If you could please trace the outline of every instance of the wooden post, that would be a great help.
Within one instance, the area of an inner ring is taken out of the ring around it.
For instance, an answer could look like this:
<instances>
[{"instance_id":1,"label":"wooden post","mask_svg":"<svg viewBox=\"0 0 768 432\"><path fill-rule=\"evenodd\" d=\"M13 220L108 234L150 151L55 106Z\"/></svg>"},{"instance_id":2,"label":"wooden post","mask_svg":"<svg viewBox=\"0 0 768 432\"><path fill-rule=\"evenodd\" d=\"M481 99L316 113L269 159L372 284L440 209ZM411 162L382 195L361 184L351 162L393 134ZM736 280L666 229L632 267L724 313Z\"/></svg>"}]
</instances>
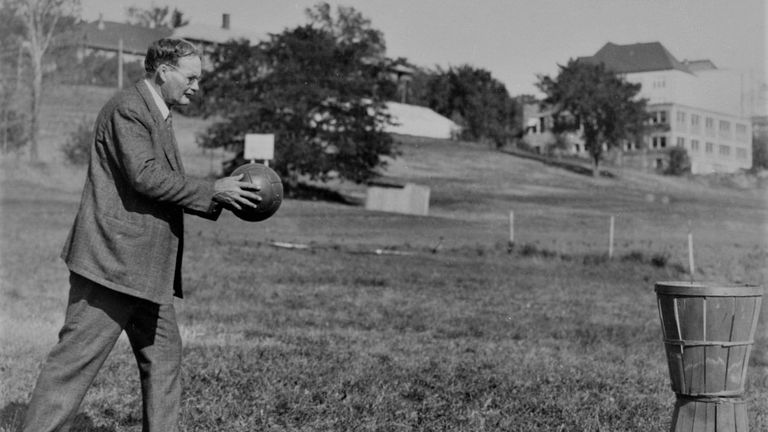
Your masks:
<instances>
[{"instance_id":1,"label":"wooden post","mask_svg":"<svg viewBox=\"0 0 768 432\"><path fill-rule=\"evenodd\" d=\"M693 246L693 238L692 233L691 222L689 219L688 224L688 256L690 276L690 280L693 284L694 279L695 269L694 263Z\"/></svg>"},{"instance_id":2,"label":"wooden post","mask_svg":"<svg viewBox=\"0 0 768 432\"><path fill-rule=\"evenodd\" d=\"M614 234L615 218L613 215L610 217L609 238L609 244L608 255L609 259L612 259L614 250Z\"/></svg>"},{"instance_id":3,"label":"wooden post","mask_svg":"<svg viewBox=\"0 0 768 432\"><path fill-rule=\"evenodd\" d=\"M512 245L514 244L514 212L510 210L509 215L509 244Z\"/></svg>"}]
</instances>

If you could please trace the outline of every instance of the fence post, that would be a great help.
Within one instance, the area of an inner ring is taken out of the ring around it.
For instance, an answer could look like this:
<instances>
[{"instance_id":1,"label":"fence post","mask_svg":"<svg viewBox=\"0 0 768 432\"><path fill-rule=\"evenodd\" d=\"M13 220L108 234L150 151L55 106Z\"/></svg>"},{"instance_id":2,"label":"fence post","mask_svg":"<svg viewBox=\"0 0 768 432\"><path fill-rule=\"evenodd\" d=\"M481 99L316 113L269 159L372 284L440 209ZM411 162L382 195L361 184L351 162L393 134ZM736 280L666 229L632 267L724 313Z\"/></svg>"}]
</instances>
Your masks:
<instances>
[{"instance_id":1,"label":"fence post","mask_svg":"<svg viewBox=\"0 0 768 432\"><path fill-rule=\"evenodd\" d=\"M695 268L694 264L693 243L693 238L691 225L691 221L688 219L688 258L689 264L690 280L692 284L694 280Z\"/></svg>"},{"instance_id":2,"label":"fence post","mask_svg":"<svg viewBox=\"0 0 768 432\"><path fill-rule=\"evenodd\" d=\"M612 214L610 217L609 239L609 246L608 255L609 259L613 259L614 247L614 234L615 218Z\"/></svg>"},{"instance_id":3,"label":"fence post","mask_svg":"<svg viewBox=\"0 0 768 432\"><path fill-rule=\"evenodd\" d=\"M509 215L509 245L513 245L515 240L514 237L514 212L510 210Z\"/></svg>"}]
</instances>

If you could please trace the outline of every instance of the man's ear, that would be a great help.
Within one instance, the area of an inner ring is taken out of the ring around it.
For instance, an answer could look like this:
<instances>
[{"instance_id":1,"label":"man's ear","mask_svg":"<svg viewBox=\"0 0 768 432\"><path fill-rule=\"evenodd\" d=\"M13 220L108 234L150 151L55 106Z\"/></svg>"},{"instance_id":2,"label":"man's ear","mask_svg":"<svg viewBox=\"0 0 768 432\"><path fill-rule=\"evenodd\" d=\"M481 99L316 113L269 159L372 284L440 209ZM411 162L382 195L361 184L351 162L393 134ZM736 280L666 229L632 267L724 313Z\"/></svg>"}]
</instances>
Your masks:
<instances>
[{"instance_id":1,"label":"man's ear","mask_svg":"<svg viewBox=\"0 0 768 432\"><path fill-rule=\"evenodd\" d=\"M167 65L163 64L159 66L155 72L154 80L159 86L167 81L166 74L170 71L167 69L169 69Z\"/></svg>"}]
</instances>

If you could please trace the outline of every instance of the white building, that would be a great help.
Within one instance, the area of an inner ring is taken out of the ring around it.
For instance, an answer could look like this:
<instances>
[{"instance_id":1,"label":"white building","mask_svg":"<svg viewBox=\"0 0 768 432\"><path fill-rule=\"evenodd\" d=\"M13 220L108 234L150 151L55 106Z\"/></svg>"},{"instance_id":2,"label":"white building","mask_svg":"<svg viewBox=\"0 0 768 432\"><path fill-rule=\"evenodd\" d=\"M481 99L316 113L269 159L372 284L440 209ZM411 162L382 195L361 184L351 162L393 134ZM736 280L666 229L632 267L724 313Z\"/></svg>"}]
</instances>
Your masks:
<instances>
[{"instance_id":1,"label":"white building","mask_svg":"<svg viewBox=\"0 0 768 432\"><path fill-rule=\"evenodd\" d=\"M592 57L580 57L578 61L600 63L624 77L627 81L641 84L640 97L648 100L648 110L651 115L650 127L644 138L644 147L629 142L616 160L622 165L662 171L668 164L668 149L674 146L684 147L689 155L692 173L732 172L752 168L752 141L751 106L744 98L741 75L733 71L717 68L710 60L679 61L659 42L622 45L607 43ZM555 142L552 134L544 128L546 112L531 109L524 112L525 140L538 151ZM566 152L585 156L584 148L570 137L565 141L571 143Z\"/></svg>"},{"instance_id":2,"label":"white building","mask_svg":"<svg viewBox=\"0 0 768 432\"><path fill-rule=\"evenodd\" d=\"M648 99L648 109L652 116L653 127L645 138L646 148L652 152L678 146L685 148L690 157L692 173L733 172L752 167L752 135L751 114L743 98L741 75L733 71L718 69L710 60L688 61L680 62L659 42L622 45L608 43L592 57L583 57L578 60L600 63L624 76L627 81L641 84L640 97ZM659 168L666 163L660 152L655 152L654 167Z\"/></svg>"}]
</instances>

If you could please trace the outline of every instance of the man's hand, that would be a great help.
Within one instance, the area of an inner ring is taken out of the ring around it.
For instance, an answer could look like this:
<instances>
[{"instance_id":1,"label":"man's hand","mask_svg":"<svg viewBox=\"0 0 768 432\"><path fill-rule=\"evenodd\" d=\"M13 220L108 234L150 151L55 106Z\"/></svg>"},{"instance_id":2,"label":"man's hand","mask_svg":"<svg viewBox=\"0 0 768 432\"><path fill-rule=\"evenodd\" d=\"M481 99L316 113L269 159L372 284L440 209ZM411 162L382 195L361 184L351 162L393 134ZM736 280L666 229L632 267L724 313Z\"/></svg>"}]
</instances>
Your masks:
<instances>
[{"instance_id":1,"label":"man's hand","mask_svg":"<svg viewBox=\"0 0 768 432\"><path fill-rule=\"evenodd\" d=\"M232 176L219 179L214 183L214 192L213 200L227 208L241 210L243 206L254 208L261 202L261 197L250 191L256 191L260 190L260 186L247 182L238 181L243 177L243 173L238 176Z\"/></svg>"}]
</instances>

